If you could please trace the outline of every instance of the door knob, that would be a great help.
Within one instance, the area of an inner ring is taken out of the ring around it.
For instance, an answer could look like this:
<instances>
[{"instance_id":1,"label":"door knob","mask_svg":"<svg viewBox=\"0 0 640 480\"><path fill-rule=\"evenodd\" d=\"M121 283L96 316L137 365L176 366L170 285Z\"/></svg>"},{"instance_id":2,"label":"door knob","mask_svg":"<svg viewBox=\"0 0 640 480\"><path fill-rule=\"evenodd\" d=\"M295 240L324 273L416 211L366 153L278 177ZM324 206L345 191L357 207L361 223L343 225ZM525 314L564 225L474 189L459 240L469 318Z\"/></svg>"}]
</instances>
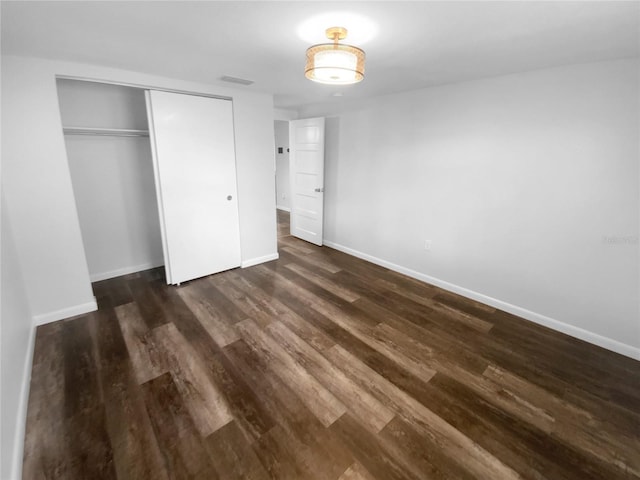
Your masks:
<instances>
[{"instance_id":1,"label":"door knob","mask_svg":"<svg viewBox=\"0 0 640 480\"><path fill-rule=\"evenodd\" d=\"M231 196L233 195L228 195L227 198L228 201L231 201L233 197Z\"/></svg>"},{"instance_id":2,"label":"door knob","mask_svg":"<svg viewBox=\"0 0 640 480\"><path fill-rule=\"evenodd\" d=\"M325 190L321 187L318 187L317 189L316 187L314 191L317 192L322 192Z\"/></svg>"}]
</instances>

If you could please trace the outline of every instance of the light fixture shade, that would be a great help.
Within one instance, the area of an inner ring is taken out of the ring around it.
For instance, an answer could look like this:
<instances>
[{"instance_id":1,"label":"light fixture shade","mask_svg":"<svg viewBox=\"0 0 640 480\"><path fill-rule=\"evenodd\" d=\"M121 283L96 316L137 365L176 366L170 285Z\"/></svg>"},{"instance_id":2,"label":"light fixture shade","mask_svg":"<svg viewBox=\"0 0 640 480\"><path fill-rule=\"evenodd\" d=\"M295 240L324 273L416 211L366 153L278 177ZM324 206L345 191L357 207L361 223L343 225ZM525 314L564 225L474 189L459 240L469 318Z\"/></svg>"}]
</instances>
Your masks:
<instances>
[{"instance_id":1,"label":"light fixture shade","mask_svg":"<svg viewBox=\"0 0 640 480\"><path fill-rule=\"evenodd\" d=\"M364 51L356 47L349 45L334 43L323 44L315 45L307 49L306 58L305 76L310 80L321 83L337 85L341 85L357 83L363 80L364 74L365 55Z\"/></svg>"}]
</instances>

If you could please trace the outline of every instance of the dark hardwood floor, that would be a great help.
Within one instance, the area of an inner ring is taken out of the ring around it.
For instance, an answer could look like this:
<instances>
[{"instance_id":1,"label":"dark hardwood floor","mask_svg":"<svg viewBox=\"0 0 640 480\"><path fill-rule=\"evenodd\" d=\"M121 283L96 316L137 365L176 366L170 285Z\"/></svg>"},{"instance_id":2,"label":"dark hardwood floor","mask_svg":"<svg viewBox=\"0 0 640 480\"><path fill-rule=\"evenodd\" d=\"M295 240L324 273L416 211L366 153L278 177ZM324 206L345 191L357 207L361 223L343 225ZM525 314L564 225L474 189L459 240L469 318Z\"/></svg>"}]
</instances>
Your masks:
<instances>
[{"instance_id":1,"label":"dark hardwood floor","mask_svg":"<svg viewBox=\"0 0 640 480\"><path fill-rule=\"evenodd\" d=\"M277 218L277 232L278 238L285 236L290 236L290 213L282 210L276 210Z\"/></svg>"},{"instance_id":2,"label":"dark hardwood floor","mask_svg":"<svg viewBox=\"0 0 640 480\"><path fill-rule=\"evenodd\" d=\"M172 287L166 286L161 268L93 284L100 311L38 327L29 402L23 478L28 479L342 479L640 479L640 363L325 247L319 248L286 235L288 216L280 211L280 259L260 266L234 270Z\"/></svg>"}]
</instances>

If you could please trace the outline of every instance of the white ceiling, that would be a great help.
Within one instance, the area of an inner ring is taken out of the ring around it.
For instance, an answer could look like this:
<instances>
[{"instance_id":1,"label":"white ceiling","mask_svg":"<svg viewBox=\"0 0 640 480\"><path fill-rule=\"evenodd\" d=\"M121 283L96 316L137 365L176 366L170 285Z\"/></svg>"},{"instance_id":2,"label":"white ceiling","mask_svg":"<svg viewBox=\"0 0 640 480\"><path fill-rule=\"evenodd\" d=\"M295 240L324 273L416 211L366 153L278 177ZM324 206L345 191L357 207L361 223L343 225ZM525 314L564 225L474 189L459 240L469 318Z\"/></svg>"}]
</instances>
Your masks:
<instances>
[{"instance_id":1,"label":"white ceiling","mask_svg":"<svg viewBox=\"0 0 640 480\"><path fill-rule=\"evenodd\" d=\"M372 96L430 86L571 63L580 63L640 55L640 2L487 2L483 1L461 2L331 2L209 1L39 2L1 1L2 53L42 57L96 64L216 84L221 76L228 75L254 80L255 84L246 88L274 94L276 107L284 107ZM305 50L310 44L324 42L323 29L335 25L344 26L353 33L346 39L367 52L366 79L354 86L336 87L316 84L305 79L303 73ZM319 16L323 19L315 30L301 36L300 25ZM359 31L359 18L374 27L368 31Z\"/></svg>"}]
</instances>

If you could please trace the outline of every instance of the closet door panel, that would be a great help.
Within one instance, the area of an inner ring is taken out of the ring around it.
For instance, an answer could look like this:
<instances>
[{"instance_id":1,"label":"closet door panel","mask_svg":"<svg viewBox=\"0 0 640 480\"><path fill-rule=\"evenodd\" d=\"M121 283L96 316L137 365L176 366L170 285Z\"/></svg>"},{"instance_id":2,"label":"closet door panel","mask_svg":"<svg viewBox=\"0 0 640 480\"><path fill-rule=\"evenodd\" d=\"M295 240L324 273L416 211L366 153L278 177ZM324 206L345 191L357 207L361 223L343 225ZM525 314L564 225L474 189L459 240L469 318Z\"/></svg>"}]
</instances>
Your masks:
<instances>
[{"instance_id":1,"label":"closet door panel","mask_svg":"<svg viewBox=\"0 0 640 480\"><path fill-rule=\"evenodd\" d=\"M150 131L154 153L155 174L165 253L165 261L168 283L175 284L239 266L241 262L232 105L231 101L166 92L150 91L148 97Z\"/></svg>"}]
</instances>

